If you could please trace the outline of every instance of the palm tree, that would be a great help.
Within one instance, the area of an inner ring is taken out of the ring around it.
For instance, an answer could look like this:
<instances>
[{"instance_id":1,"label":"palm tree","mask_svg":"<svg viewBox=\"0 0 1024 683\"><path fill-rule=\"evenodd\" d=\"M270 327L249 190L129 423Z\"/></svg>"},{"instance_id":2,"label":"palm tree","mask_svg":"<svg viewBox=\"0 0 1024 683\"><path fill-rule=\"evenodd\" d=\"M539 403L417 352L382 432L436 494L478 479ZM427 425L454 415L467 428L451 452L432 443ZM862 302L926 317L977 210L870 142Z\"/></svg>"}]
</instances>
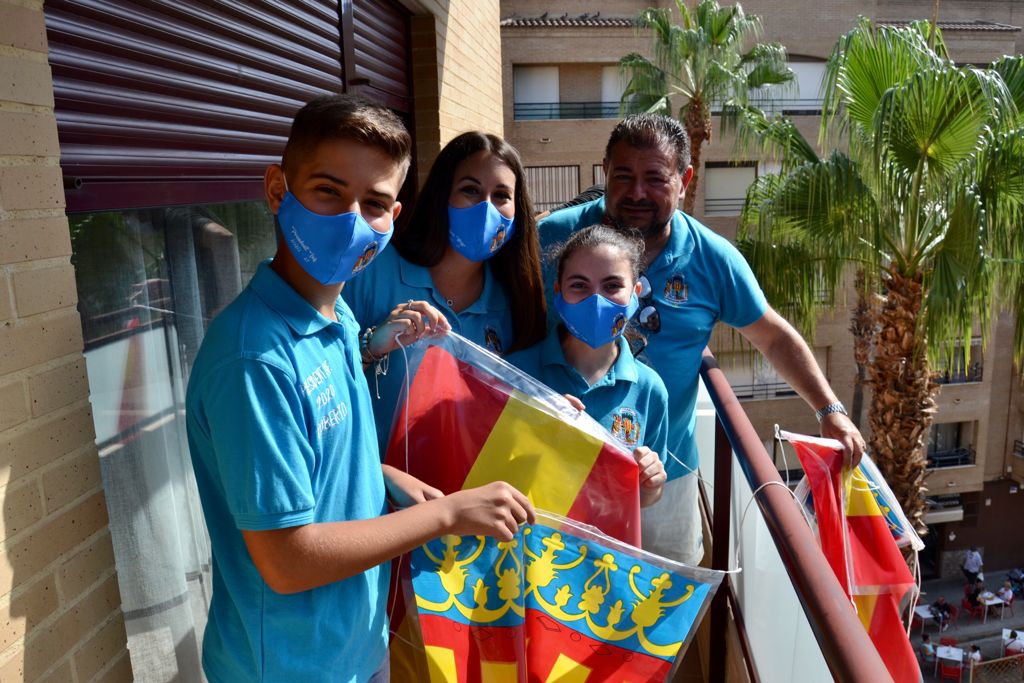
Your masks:
<instances>
[{"instance_id":1,"label":"palm tree","mask_svg":"<svg viewBox=\"0 0 1024 683\"><path fill-rule=\"evenodd\" d=\"M749 45L762 31L758 16L746 15L739 4L722 6L715 0L700 0L692 11L680 0L675 0L680 22L675 25L670 8L649 8L639 12L636 22L639 29L653 30L653 61L634 52L620 59L620 69L630 78L621 100L623 111L645 111L673 116L673 102L681 102L677 115L689 134L694 172L684 203L684 210L692 215L698 181L702 146L712 138L711 105L722 105L725 118L750 105L751 94L766 94L764 87L793 82L793 74L787 65L785 48L778 43Z\"/></svg>"},{"instance_id":2,"label":"palm tree","mask_svg":"<svg viewBox=\"0 0 1024 683\"><path fill-rule=\"evenodd\" d=\"M1024 199L1024 56L1004 57L986 68L958 67L949 60L941 36L923 21L904 28L876 27L863 18L834 48L827 67L821 139L826 145L838 141L847 149L820 159L788 120L747 117L746 137L778 155L782 171L758 178L750 188L741 222L741 247L765 285L769 301L790 303L798 323L809 330L820 302L808 293L825 286L833 295L847 266L863 271L865 296L875 297L878 306L863 329L871 341L867 380L873 394L869 408L869 448L910 518L923 532L925 447L939 386L933 381L932 363L953 361L957 346L969 348L974 324L980 326L984 343L999 302L1018 316L1013 357L1020 368L1024 356Z\"/></svg>"}]
</instances>

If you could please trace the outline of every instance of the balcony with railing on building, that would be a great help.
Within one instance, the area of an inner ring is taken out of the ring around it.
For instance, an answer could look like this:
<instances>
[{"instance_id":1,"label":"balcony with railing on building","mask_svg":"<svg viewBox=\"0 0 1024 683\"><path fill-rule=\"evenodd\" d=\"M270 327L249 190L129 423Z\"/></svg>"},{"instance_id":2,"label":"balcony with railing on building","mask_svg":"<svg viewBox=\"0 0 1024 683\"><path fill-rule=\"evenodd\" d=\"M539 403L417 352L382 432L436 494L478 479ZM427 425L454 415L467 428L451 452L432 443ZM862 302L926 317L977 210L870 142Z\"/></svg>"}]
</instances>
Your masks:
<instances>
[{"instance_id":1,"label":"balcony with railing on building","mask_svg":"<svg viewBox=\"0 0 1024 683\"><path fill-rule=\"evenodd\" d=\"M778 375L772 366L763 360L759 354L743 351L737 352L723 352L719 354L720 365L728 380L735 396L742 401L776 399L797 397L799 393ZM828 369L828 348L814 348L813 352L816 360L823 371Z\"/></svg>"},{"instance_id":2,"label":"balcony with railing on building","mask_svg":"<svg viewBox=\"0 0 1024 683\"><path fill-rule=\"evenodd\" d=\"M618 119L620 112L620 105L619 101L609 102L596 101L590 102L518 102L514 103L513 111L515 120L587 119Z\"/></svg>"},{"instance_id":3,"label":"balcony with railing on building","mask_svg":"<svg viewBox=\"0 0 1024 683\"><path fill-rule=\"evenodd\" d=\"M762 110L768 115L803 116L820 116L823 111L823 99L819 97L803 98L752 98L748 103Z\"/></svg>"},{"instance_id":4,"label":"balcony with railing on building","mask_svg":"<svg viewBox=\"0 0 1024 683\"><path fill-rule=\"evenodd\" d=\"M738 399L743 400L763 400L775 398L798 396L797 392L787 383L782 381L776 382L768 382L748 384L738 384L732 385L733 391Z\"/></svg>"},{"instance_id":5,"label":"balcony with railing on building","mask_svg":"<svg viewBox=\"0 0 1024 683\"><path fill-rule=\"evenodd\" d=\"M929 469L933 469L970 466L976 463L976 454L973 444L973 434L975 430L975 422L952 422L933 425L930 434L926 455Z\"/></svg>"},{"instance_id":6,"label":"balcony with railing on building","mask_svg":"<svg viewBox=\"0 0 1024 683\"><path fill-rule=\"evenodd\" d=\"M972 339L968 356L963 346L958 346L954 350L951 358L945 361L941 361L937 367L934 381L940 384L963 384L983 381L983 356L980 338Z\"/></svg>"},{"instance_id":7,"label":"balcony with railing on building","mask_svg":"<svg viewBox=\"0 0 1024 683\"><path fill-rule=\"evenodd\" d=\"M517 121L575 119L616 119L620 117L620 100L626 84L625 78L616 65L568 64L554 65L513 65L513 118Z\"/></svg>"}]
</instances>

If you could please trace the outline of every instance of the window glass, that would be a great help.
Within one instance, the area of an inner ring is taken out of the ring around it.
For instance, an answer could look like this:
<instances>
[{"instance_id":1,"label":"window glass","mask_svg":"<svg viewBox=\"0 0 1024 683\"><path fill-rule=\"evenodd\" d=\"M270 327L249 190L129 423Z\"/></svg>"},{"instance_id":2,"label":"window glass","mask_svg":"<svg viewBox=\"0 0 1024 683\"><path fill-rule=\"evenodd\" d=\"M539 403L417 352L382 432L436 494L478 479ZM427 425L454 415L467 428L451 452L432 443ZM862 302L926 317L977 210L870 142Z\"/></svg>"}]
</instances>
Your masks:
<instances>
[{"instance_id":1,"label":"window glass","mask_svg":"<svg viewBox=\"0 0 1024 683\"><path fill-rule=\"evenodd\" d=\"M199 655L211 589L210 549L192 473L184 425L184 395L192 362L209 322L248 282L260 261L272 255L275 243L272 217L262 201L74 214L69 216L91 402L134 679L138 681L192 680L200 670Z\"/></svg>"}]
</instances>

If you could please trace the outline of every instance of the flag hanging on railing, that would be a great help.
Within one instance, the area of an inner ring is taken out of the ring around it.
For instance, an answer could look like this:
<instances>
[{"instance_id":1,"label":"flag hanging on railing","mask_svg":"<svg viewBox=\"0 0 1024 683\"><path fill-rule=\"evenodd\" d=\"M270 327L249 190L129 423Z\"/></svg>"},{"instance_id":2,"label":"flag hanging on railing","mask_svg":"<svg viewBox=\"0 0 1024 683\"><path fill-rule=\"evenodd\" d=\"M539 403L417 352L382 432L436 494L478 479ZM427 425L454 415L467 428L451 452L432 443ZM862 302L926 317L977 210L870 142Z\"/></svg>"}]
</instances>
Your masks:
<instances>
[{"instance_id":1,"label":"flag hanging on railing","mask_svg":"<svg viewBox=\"0 0 1024 683\"><path fill-rule=\"evenodd\" d=\"M678 604L680 617L665 622L669 604L679 600L682 583L675 571L689 569L629 547L640 545L638 473L635 462L598 423L570 406L565 398L469 341L453 334L409 349L409 390L395 417L385 461L448 493L503 479L527 494L534 506L599 529L607 536L588 529L587 550L561 527L532 526L518 537L514 547L471 538L438 540L413 554L411 585L408 560L398 563L404 593L392 618L392 675L395 680L426 680L425 666L430 661L430 681L519 681L532 666L546 666L542 653L555 653L555 671L579 660L579 648L621 654L620 659L650 662L633 645L648 641L654 648L658 667L670 666L680 643L688 642L690 630L676 628L690 611L700 614L710 596L700 585L717 586L717 579L691 583L694 594ZM611 576L631 591L616 599L606 597ZM563 612L548 614L536 607L546 602ZM637 676L591 680L659 680ZM526 584L530 572L547 580ZM418 605L418 619L404 617Z\"/></svg>"},{"instance_id":2,"label":"flag hanging on railing","mask_svg":"<svg viewBox=\"0 0 1024 683\"><path fill-rule=\"evenodd\" d=\"M721 573L687 567L643 552L573 521L539 512L537 523L523 527L512 542L498 542L491 538L444 536L412 552L411 578L431 683L558 681L665 681L683 644L689 641L720 581Z\"/></svg>"},{"instance_id":3,"label":"flag hanging on railing","mask_svg":"<svg viewBox=\"0 0 1024 683\"><path fill-rule=\"evenodd\" d=\"M923 546L881 474L868 455L864 455L859 465L852 470L843 467L843 449L838 441L784 432L780 435L793 445L806 476L799 489L810 494L823 553L849 596L865 629L894 680L899 683L920 681L920 670L901 617L901 610L915 586L915 582L899 548L906 544L919 551Z\"/></svg>"}]
</instances>

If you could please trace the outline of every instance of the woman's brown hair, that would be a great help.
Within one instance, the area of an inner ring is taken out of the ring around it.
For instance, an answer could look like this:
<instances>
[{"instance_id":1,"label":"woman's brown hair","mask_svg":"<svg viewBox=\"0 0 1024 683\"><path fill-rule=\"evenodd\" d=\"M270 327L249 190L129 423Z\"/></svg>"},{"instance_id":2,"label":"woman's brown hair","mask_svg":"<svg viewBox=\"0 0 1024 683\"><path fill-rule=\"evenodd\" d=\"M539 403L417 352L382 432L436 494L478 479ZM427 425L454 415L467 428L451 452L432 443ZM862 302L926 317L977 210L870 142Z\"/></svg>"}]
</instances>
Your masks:
<instances>
[{"instance_id":1,"label":"woman's brown hair","mask_svg":"<svg viewBox=\"0 0 1024 683\"><path fill-rule=\"evenodd\" d=\"M479 152L487 152L499 158L514 173L516 184L514 199L515 211L514 230L508 241L488 262L495 277L505 292L510 307L514 339L505 353L529 347L543 339L546 333L546 305L541 271L539 238L533 208L526 185L525 171L518 153L511 145L498 136L476 131L459 134L446 145L435 160L420 192L410 220L401 227L397 226L391 243L407 261L428 268L440 262L449 244L448 207L456 168L462 161Z\"/></svg>"}]
</instances>

